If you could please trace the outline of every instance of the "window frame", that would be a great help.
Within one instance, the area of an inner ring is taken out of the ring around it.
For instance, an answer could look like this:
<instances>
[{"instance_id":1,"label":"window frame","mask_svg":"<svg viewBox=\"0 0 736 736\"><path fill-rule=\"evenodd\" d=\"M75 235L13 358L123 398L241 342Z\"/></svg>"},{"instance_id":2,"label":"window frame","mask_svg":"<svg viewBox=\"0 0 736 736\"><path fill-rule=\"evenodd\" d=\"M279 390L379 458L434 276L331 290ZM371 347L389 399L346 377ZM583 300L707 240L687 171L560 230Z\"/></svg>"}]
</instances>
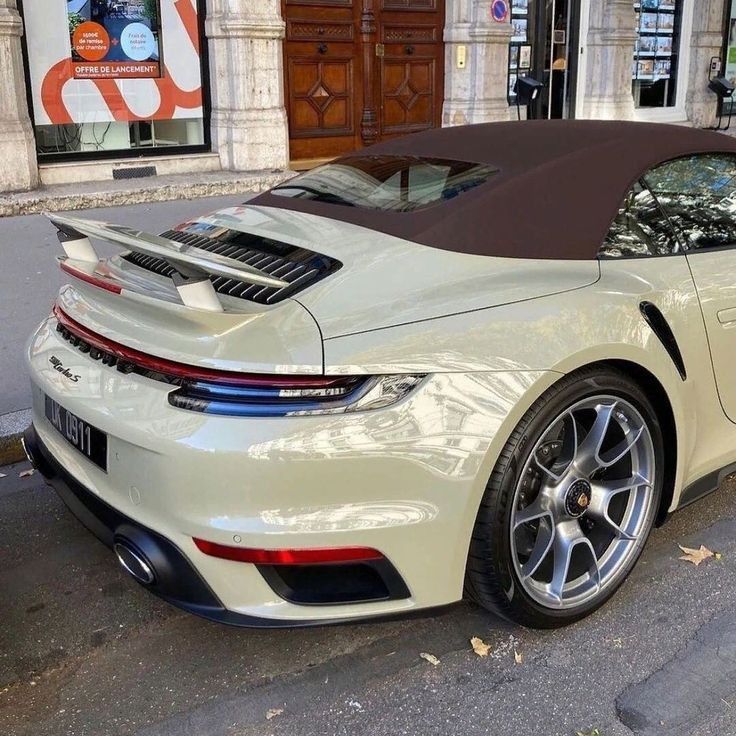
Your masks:
<instances>
[{"instance_id":1,"label":"window frame","mask_svg":"<svg viewBox=\"0 0 736 736\"><path fill-rule=\"evenodd\" d=\"M683 0L679 39L677 81L674 106L657 108L634 108L634 119L638 121L667 123L676 122L683 122L688 120L687 113L686 97L689 84L691 53L695 0ZM633 105L633 91L632 93L632 107Z\"/></svg>"}]
</instances>

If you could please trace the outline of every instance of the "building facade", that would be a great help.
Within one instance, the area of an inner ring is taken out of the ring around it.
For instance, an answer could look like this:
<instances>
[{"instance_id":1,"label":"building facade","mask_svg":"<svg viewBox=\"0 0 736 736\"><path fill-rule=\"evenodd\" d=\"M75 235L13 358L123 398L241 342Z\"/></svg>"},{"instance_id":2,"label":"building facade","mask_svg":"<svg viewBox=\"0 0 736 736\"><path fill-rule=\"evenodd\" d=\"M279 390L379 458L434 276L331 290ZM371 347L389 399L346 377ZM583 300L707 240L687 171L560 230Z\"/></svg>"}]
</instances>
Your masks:
<instances>
[{"instance_id":1,"label":"building facade","mask_svg":"<svg viewBox=\"0 0 736 736\"><path fill-rule=\"evenodd\" d=\"M203 0L0 0L0 192L28 190L43 185L151 174L281 170L335 156L384 139L433 127L532 117L635 119L712 127L718 122L719 100L707 85L719 73L736 79L736 0ZM544 86L531 106L521 105L514 90L519 77L535 79Z\"/></svg>"}]
</instances>

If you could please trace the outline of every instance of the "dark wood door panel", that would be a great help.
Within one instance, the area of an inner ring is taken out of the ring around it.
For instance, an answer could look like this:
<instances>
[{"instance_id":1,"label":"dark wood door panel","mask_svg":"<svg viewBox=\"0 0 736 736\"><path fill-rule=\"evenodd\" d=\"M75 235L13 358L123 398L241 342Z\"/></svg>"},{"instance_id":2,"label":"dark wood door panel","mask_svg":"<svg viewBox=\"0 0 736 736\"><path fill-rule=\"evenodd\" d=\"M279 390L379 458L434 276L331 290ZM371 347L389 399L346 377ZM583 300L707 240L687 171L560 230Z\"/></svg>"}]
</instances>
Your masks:
<instances>
[{"instance_id":1,"label":"dark wood door panel","mask_svg":"<svg viewBox=\"0 0 736 736\"><path fill-rule=\"evenodd\" d=\"M414 56L410 59L400 54L393 56L387 52L382 67L383 109L381 132L385 135L396 135L424 130L435 126L435 87L436 59L431 55L423 58Z\"/></svg>"},{"instance_id":2,"label":"dark wood door panel","mask_svg":"<svg viewBox=\"0 0 736 736\"><path fill-rule=\"evenodd\" d=\"M286 103L289 125L291 159L335 156L354 150L375 140L434 127L440 124L443 95L443 50L444 3L437 0L281 0L287 29L284 43Z\"/></svg>"},{"instance_id":3,"label":"dark wood door panel","mask_svg":"<svg viewBox=\"0 0 736 736\"><path fill-rule=\"evenodd\" d=\"M352 106L353 92L353 63L351 57L316 60L309 56L300 57L295 55L289 59L289 77L291 90L289 116L291 124L291 134L293 138L317 137L343 135L354 135L355 131Z\"/></svg>"}]
</instances>

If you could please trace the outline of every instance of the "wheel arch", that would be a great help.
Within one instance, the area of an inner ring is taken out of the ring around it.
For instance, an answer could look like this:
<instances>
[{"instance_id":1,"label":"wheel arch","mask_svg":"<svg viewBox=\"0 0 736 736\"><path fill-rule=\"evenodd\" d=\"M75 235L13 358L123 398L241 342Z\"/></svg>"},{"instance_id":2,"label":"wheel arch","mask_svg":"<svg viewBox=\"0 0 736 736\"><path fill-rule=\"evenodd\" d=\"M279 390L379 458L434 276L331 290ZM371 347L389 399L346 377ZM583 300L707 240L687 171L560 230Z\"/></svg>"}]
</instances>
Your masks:
<instances>
[{"instance_id":1,"label":"wheel arch","mask_svg":"<svg viewBox=\"0 0 736 736\"><path fill-rule=\"evenodd\" d=\"M656 375L643 366L630 360L620 359L608 359L579 367L580 369L609 366L623 373L644 390L654 406L661 429L663 438L672 440L663 442L663 450L665 458L663 474L663 483L661 499L656 521L657 525L661 525L667 518L669 509L674 497L676 479L678 452L678 444L677 427L673 407L666 390Z\"/></svg>"}]
</instances>

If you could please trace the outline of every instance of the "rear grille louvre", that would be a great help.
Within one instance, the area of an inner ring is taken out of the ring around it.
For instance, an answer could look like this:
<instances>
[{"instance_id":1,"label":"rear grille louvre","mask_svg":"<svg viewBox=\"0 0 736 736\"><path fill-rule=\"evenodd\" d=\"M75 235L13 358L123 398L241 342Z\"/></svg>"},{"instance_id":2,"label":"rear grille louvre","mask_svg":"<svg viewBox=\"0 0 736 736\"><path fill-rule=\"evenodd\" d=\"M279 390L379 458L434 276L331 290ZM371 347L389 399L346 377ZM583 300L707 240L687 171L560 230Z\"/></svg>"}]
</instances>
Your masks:
<instances>
[{"instance_id":1,"label":"rear grille louvre","mask_svg":"<svg viewBox=\"0 0 736 736\"><path fill-rule=\"evenodd\" d=\"M218 276L211 276L212 285L218 293L262 304L274 304L294 294L339 269L342 265L339 261L303 248L239 231L212 227L210 237L186 230L169 230L160 235L165 238L239 261L264 273L288 282L288 286L280 288L244 283ZM171 277L176 270L165 260L137 253L128 253L122 257L132 264L162 276Z\"/></svg>"}]
</instances>

